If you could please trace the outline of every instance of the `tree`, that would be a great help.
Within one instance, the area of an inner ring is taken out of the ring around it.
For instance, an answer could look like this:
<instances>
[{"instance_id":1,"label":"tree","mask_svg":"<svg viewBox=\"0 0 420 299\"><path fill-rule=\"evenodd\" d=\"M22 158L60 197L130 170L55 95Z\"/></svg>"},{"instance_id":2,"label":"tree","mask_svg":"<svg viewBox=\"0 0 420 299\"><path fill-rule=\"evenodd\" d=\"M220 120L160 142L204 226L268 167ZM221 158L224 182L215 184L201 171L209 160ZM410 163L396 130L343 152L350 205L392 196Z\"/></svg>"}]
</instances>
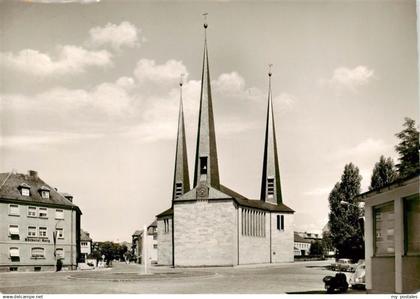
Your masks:
<instances>
[{"instance_id":1,"label":"tree","mask_svg":"<svg viewBox=\"0 0 420 299\"><path fill-rule=\"evenodd\" d=\"M322 237L322 245L324 252L325 255L328 255L329 252L334 250L334 245L333 247L332 239L330 233L331 232L323 232Z\"/></svg>"},{"instance_id":2,"label":"tree","mask_svg":"<svg viewBox=\"0 0 420 299\"><path fill-rule=\"evenodd\" d=\"M371 183L369 187L369 190L380 188L386 185L391 183L397 178L398 174L395 168L393 160L389 157L385 158L382 154L379 161L375 164L371 178Z\"/></svg>"},{"instance_id":3,"label":"tree","mask_svg":"<svg viewBox=\"0 0 420 299\"><path fill-rule=\"evenodd\" d=\"M322 255L324 250L323 249L322 243L318 240L312 242L310 248L310 255L318 256Z\"/></svg>"},{"instance_id":4,"label":"tree","mask_svg":"<svg viewBox=\"0 0 420 299\"><path fill-rule=\"evenodd\" d=\"M332 244L337 250L338 257L345 257L355 259L359 259L364 257L364 243L362 233L358 221L363 212L357 205L354 199L356 195L360 194L362 176L360 176L358 167L351 163L350 163L345 166L340 182L336 183L329 196L329 203L330 211L329 216L330 232ZM343 201L344 201L350 204L344 205L341 203Z\"/></svg>"},{"instance_id":5,"label":"tree","mask_svg":"<svg viewBox=\"0 0 420 299\"><path fill-rule=\"evenodd\" d=\"M398 170L400 178L406 178L420 173L419 156L419 131L416 129L414 120L409 118L405 118L405 123L402 125L406 128L395 135L401 140L399 144L394 147L399 155L399 162L396 166Z\"/></svg>"}]
</instances>

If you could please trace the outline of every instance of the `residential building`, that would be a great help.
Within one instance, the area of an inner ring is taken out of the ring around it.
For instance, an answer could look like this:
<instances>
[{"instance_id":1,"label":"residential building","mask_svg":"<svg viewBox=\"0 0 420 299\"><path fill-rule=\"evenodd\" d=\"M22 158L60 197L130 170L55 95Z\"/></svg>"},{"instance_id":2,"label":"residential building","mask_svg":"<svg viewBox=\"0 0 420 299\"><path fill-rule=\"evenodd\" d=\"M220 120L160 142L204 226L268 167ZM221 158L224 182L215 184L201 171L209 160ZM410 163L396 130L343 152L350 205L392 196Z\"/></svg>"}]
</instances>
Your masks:
<instances>
[{"instance_id":1,"label":"residential building","mask_svg":"<svg viewBox=\"0 0 420 299\"><path fill-rule=\"evenodd\" d=\"M91 254L92 250L92 238L91 238L89 233L83 230L81 230L80 237L81 258L81 262L85 262L89 255Z\"/></svg>"},{"instance_id":2,"label":"residential building","mask_svg":"<svg viewBox=\"0 0 420 299\"><path fill-rule=\"evenodd\" d=\"M196 144L195 167L193 185L190 189L182 97L182 82L180 82L180 102L173 188L170 208L157 215L158 239L158 264L181 266L229 266L242 264L292 262L294 258L294 250L293 227L294 211L285 204L281 189L279 159L278 155L274 119L271 80L271 69L268 74L268 92L265 137L263 149L260 199L249 199L220 183L211 87L207 41L207 24L204 24L204 52L203 57L198 129Z\"/></svg>"},{"instance_id":3,"label":"residential building","mask_svg":"<svg viewBox=\"0 0 420 299\"><path fill-rule=\"evenodd\" d=\"M136 263L141 263L141 237L143 230L136 230L132 235L132 247L131 245L132 254L134 255Z\"/></svg>"},{"instance_id":4,"label":"residential building","mask_svg":"<svg viewBox=\"0 0 420 299\"><path fill-rule=\"evenodd\" d=\"M61 194L39 177L37 171L29 171L29 174L11 173L0 173L0 271L34 271L55 270L57 261L61 259L65 268L76 269L80 254L80 225L81 211L73 202L73 198L70 194L65 195Z\"/></svg>"},{"instance_id":5,"label":"residential building","mask_svg":"<svg viewBox=\"0 0 420 299\"><path fill-rule=\"evenodd\" d=\"M417 176L397 181L381 188L364 193L355 198L365 202L365 250L366 272L366 287L369 292L376 293L414 293L420 289L420 199L419 195L420 177Z\"/></svg>"},{"instance_id":6,"label":"residential building","mask_svg":"<svg viewBox=\"0 0 420 299\"><path fill-rule=\"evenodd\" d=\"M297 256L306 256L310 254L310 248L313 241L309 239L307 239L301 236L301 234L297 232L294 232L294 255Z\"/></svg>"},{"instance_id":7,"label":"residential building","mask_svg":"<svg viewBox=\"0 0 420 299\"><path fill-rule=\"evenodd\" d=\"M158 240L157 225L157 221L155 220L147 227L147 231L146 236L147 240L146 241L148 248L148 255L150 263L157 263L158 255ZM136 263L142 263L143 241L144 234L144 230L136 230L132 236L132 251L136 257Z\"/></svg>"}]
</instances>

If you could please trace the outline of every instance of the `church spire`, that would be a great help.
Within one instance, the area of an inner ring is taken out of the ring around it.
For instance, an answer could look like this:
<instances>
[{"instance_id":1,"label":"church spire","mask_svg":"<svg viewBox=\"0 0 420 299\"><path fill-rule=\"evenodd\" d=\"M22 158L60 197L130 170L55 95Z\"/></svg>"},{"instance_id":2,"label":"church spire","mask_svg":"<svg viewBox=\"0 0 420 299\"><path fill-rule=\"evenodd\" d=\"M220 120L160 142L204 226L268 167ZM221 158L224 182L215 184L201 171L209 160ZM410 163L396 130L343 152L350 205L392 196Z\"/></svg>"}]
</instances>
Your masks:
<instances>
[{"instance_id":1,"label":"church spire","mask_svg":"<svg viewBox=\"0 0 420 299\"><path fill-rule=\"evenodd\" d=\"M175 165L174 175L173 190L173 199L177 198L185 193L190 190L190 186L188 166L187 153L185 132L184 117L183 109L182 90L183 83L182 80L182 75L179 83L180 89L180 101L179 108L178 127L176 148Z\"/></svg>"},{"instance_id":2,"label":"church spire","mask_svg":"<svg viewBox=\"0 0 420 299\"><path fill-rule=\"evenodd\" d=\"M269 75L269 83L268 100L267 115L265 137L263 166L261 192L261 200L271 203L276 204L282 203L282 199L279 168L275 130L273 107L271 85L271 78L272 74L271 69L271 65L270 63L268 77Z\"/></svg>"},{"instance_id":3,"label":"church spire","mask_svg":"<svg viewBox=\"0 0 420 299\"><path fill-rule=\"evenodd\" d=\"M211 89L207 44L207 37L206 32L208 25L205 18L204 27L205 38L204 41L204 48L202 72L201 89L200 102L199 119L197 139L195 163L194 186L195 188L200 182L204 182L217 189L220 187L216 143L214 124ZM207 14L204 15L206 19Z\"/></svg>"}]
</instances>

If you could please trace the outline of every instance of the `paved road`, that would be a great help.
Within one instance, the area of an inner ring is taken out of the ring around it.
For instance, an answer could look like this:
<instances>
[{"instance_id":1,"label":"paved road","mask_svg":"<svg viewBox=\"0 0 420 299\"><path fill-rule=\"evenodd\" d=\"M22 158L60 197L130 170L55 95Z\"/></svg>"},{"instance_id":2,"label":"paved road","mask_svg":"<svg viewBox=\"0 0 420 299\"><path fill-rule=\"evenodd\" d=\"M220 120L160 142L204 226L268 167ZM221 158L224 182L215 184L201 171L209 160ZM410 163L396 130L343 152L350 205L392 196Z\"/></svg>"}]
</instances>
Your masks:
<instances>
[{"instance_id":1,"label":"paved road","mask_svg":"<svg viewBox=\"0 0 420 299\"><path fill-rule=\"evenodd\" d=\"M257 266L224 267L216 268L187 268L151 267L152 275L145 275L141 266L136 264L114 263L113 268L99 271L79 271L55 273L51 272L38 273L0 273L0 292L5 293L51 294L74 293L156 293L160 294L169 293L187 294L192 293L316 293L324 293L322 279L326 275L331 275L335 274L324 267L328 262L322 261L320 262L299 262L279 265Z\"/></svg>"}]
</instances>

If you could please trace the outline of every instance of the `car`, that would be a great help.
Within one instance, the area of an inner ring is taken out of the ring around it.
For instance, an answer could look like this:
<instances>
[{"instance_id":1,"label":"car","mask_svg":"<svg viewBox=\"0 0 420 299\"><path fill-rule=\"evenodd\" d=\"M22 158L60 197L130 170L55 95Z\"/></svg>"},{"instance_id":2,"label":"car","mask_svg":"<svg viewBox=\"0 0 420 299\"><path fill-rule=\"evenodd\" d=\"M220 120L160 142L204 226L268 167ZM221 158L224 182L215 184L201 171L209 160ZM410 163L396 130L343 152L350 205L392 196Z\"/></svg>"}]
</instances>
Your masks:
<instances>
[{"instance_id":1,"label":"car","mask_svg":"<svg viewBox=\"0 0 420 299\"><path fill-rule=\"evenodd\" d=\"M341 258L343 259L340 259L336 262L331 265L331 269L334 271L351 271L352 269L352 265L351 260L346 258Z\"/></svg>"},{"instance_id":2,"label":"car","mask_svg":"<svg viewBox=\"0 0 420 299\"><path fill-rule=\"evenodd\" d=\"M366 282L365 278L366 272L366 268L364 260L361 260L357 265L355 271L351 276L349 280L349 283L353 289L360 288L366 288Z\"/></svg>"}]
</instances>

